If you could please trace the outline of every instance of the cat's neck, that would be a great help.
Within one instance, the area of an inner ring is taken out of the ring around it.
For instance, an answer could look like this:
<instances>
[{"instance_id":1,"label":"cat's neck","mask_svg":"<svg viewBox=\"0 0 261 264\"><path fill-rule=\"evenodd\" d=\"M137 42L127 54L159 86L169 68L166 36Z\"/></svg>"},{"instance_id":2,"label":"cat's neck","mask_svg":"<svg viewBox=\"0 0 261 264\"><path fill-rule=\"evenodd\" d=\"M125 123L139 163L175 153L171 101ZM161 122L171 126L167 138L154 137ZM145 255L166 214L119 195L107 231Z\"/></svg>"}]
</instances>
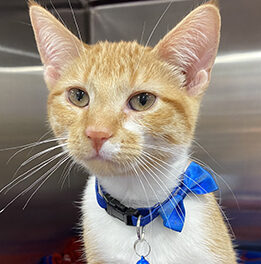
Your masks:
<instances>
[{"instance_id":1,"label":"cat's neck","mask_svg":"<svg viewBox=\"0 0 261 264\"><path fill-rule=\"evenodd\" d=\"M143 169L143 170L139 167L136 168L131 172L125 175L114 175L103 177L96 176L98 179L99 183L110 195L118 200L127 206L135 208L144 207L150 207L156 204L165 200L179 183L180 177L187 167L189 162L189 158L188 156L171 163L171 165L164 169L161 167L156 167L153 169Z\"/></svg>"}]
</instances>

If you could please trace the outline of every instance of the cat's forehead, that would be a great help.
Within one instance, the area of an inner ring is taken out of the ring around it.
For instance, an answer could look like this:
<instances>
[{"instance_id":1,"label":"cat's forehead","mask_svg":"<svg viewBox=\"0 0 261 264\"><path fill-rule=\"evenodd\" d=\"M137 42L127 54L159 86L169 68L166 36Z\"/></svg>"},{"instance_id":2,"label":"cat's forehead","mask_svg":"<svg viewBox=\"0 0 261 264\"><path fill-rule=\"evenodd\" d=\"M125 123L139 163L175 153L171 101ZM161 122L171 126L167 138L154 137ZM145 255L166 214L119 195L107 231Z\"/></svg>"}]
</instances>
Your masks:
<instances>
[{"instance_id":1,"label":"cat's forehead","mask_svg":"<svg viewBox=\"0 0 261 264\"><path fill-rule=\"evenodd\" d=\"M73 64L65 75L65 86L83 86L96 92L102 92L106 97L108 93L121 92L130 92L149 88L153 89L153 88L157 89L160 82L164 79L164 74L168 80L168 73L163 71L162 64L151 51L152 48L139 45L137 42L122 42L117 43L101 42L91 46L87 46L86 49Z\"/></svg>"},{"instance_id":2,"label":"cat's forehead","mask_svg":"<svg viewBox=\"0 0 261 264\"><path fill-rule=\"evenodd\" d=\"M122 58L129 58L129 59L138 57L145 54L143 53L151 50L151 47L145 47L139 44L135 41L129 42L122 41L118 42L111 42L105 41L103 42L99 42L93 45L85 47L90 52L89 55L92 56L96 57L96 59L105 59L109 61L112 60Z\"/></svg>"},{"instance_id":3,"label":"cat's forehead","mask_svg":"<svg viewBox=\"0 0 261 264\"><path fill-rule=\"evenodd\" d=\"M145 61L150 54L149 49L139 45L137 42L122 42L116 43L102 42L90 47L89 50L87 47L86 60L87 67L86 76L90 79L101 79L104 81L119 81L125 78L135 81L135 79L144 69L143 65Z\"/></svg>"}]
</instances>

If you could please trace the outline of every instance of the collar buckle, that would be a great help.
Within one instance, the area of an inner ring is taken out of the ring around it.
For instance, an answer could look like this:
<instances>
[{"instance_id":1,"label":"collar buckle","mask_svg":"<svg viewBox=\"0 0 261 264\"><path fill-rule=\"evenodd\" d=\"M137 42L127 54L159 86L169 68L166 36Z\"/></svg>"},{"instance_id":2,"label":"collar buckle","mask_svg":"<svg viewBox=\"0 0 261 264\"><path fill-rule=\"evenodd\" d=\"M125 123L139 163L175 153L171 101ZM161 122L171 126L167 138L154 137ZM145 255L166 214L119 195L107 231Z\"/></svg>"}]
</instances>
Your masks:
<instances>
[{"instance_id":1,"label":"collar buckle","mask_svg":"<svg viewBox=\"0 0 261 264\"><path fill-rule=\"evenodd\" d=\"M107 206L106 210L108 214L122 221L127 225L133 226L132 220L132 216L138 217L140 214L138 210L130 207L127 207L122 204L116 199L112 197L108 193L104 193L106 194L103 194L104 199L106 200Z\"/></svg>"}]
</instances>

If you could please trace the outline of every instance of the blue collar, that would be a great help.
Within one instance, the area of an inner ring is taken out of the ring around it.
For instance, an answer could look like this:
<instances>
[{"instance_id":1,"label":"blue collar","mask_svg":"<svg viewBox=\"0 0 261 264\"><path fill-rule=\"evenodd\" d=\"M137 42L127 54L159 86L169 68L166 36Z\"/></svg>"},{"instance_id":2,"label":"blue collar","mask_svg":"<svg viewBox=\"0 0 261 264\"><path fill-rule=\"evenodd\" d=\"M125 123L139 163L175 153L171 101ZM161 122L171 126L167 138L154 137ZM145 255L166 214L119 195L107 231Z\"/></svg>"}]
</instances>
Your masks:
<instances>
[{"instance_id":1,"label":"blue collar","mask_svg":"<svg viewBox=\"0 0 261 264\"><path fill-rule=\"evenodd\" d=\"M115 217L129 225L136 226L138 218L141 215L140 224L141 226L145 226L160 215L163 220L164 226L173 230L180 232L182 231L185 219L185 210L183 202L184 199L189 192L197 195L206 194L218 190L218 186L210 173L194 162L191 162L186 171L182 174L179 186L177 186L166 200L160 204L157 204L149 208L138 208L136 209L125 206L111 196L98 184L98 181L96 177L96 196L98 204L108 212L111 216Z\"/></svg>"}]
</instances>

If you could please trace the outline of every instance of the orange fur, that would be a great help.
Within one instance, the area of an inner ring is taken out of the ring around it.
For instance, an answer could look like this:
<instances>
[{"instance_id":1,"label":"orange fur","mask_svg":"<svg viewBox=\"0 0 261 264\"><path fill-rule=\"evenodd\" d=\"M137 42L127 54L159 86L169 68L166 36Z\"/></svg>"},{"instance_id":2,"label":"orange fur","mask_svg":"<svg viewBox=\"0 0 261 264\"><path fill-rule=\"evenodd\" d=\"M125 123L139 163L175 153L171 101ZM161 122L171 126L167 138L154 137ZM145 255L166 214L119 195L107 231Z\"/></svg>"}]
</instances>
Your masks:
<instances>
[{"instance_id":1,"label":"orange fur","mask_svg":"<svg viewBox=\"0 0 261 264\"><path fill-rule=\"evenodd\" d=\"M206 232L208 232L209 236L208 242L210 246L210 250L216 254L220 255L222 257L222 261L220 263L224 264L228 264L232 263L233 264L237 263L235 254L231 240L231 238L227 230L227 227L224 221L214 195L212 194L205 195L207 201L207 205L210 212L206 227Z\"/></svg>"}]
</instances>

